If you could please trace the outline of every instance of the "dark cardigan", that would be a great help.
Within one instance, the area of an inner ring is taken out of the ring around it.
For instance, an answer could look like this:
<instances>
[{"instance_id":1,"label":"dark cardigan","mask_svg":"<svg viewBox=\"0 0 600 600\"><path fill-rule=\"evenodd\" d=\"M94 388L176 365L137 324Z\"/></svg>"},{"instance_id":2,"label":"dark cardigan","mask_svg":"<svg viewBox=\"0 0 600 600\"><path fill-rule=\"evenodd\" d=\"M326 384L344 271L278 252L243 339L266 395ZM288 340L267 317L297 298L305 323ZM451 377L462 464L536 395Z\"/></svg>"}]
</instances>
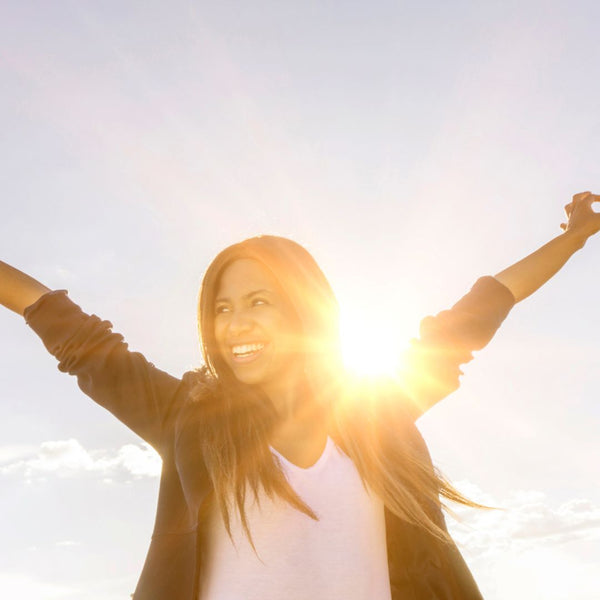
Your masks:
<instances>
[{"instance_id":1,"label":"dark cardigan","mask_svg":"<svg viewBox=\"0 0 600 600\"><path fill-rule=\"evenodd\" d=\"M156 368L139 353L129 351L121 335L112 332L110 323L84 313L62 292L50 292L25 311L25 319L59 362L58 368L77 377L80 389L111 412L158 451L163 462L157 511L152 539L144 568L133 597L137 600L197 600L202 570L201 517L211 494L211 485L200 457L196 432L203 415L202 405L190 401L190 390L199 375L187 372L180 380ZM470 292L449 310L425 319L421 325L420 338L413 343L413 354L428 363L429 373L439 382L434 397L427 400L428 405L458 388L459 364L470 360L472 350L478 350L487 344L514 304L511 292L490 276L477 281ZM387 551L393 600L481 600L481 595L456 546L439 542L418 528L403 521L386 510ZM402 409L411 418L393 419L395 431L382 431L382 435L401 436L430 462L426 445L413 422L420 412L410 404ZM441 527L446 528L440 507L432 506L429 512Z\"/></svg>"}]
</instances>

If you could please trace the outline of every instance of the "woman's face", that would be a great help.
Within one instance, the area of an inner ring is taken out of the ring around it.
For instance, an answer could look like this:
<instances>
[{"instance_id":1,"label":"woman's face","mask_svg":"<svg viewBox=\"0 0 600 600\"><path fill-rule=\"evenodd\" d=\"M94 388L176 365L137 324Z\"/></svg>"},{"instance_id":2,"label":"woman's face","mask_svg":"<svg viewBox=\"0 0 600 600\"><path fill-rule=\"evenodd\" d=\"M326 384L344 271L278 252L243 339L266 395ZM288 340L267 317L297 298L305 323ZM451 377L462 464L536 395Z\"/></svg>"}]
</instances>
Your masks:
<instances>
[{"instance_id":1,"label":"woman's face","mask_svg":"<svg viewBox=\"0 0 600 600\"><path fill-rule=\"evenodd\" d=\"M222 273L215 301L214 330L218 350L237 379L245 384L260 386L269 397L279 392L287 386L295 386L302 370L300 323L287 298L280 290L276 279L261 263L252 259L239 259L230 264Z\"/></svg>"}]
</instances>

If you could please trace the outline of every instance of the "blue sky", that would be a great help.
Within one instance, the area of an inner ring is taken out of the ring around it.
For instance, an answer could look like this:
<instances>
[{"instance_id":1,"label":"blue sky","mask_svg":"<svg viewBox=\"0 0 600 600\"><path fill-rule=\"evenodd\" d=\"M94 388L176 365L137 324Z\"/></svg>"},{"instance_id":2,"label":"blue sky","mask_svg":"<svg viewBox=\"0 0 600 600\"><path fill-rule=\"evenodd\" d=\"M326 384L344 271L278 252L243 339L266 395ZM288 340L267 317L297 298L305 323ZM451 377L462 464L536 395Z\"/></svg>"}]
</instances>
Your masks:
<instances>
[{"instance_id":1,"label":"blue sky","mask_svg":"<svg viewBox=\"0 0 600 600\"><path fill-rule=\"evenodd\" d=\"M133 347L176 376L200 363L195 322L196 293L203 271L214 254L228 244L261 232L287 235L309 247L328 275L343 307L344 339L350 348L393 359L416 330L420 318L449 306L481 275L496 273L560 232L562 209L573 193L589 189L600 193L597 26L600 8L592 2L282 2L84 2L6 2L0 9L2 95L0 101L2 181L1 258L33 274L52 288L67 288L75 302L113 322ZM599 588L600 492L598 477L600 284L597 278L600 243L596 238L547 286L515 308L493 342L466 369L462 388L419 420L437 465L471 496L506 509L492 512L463 511L452 529L488 600L593 600ZM18 317L5 311L0 317L3 401L0 405L0 508L6 517L0 527L0 596L40 600L116 600L133 591L149 542L158 482L156 457L127 429L83 396Z\"/></svg>"}]
</instances>

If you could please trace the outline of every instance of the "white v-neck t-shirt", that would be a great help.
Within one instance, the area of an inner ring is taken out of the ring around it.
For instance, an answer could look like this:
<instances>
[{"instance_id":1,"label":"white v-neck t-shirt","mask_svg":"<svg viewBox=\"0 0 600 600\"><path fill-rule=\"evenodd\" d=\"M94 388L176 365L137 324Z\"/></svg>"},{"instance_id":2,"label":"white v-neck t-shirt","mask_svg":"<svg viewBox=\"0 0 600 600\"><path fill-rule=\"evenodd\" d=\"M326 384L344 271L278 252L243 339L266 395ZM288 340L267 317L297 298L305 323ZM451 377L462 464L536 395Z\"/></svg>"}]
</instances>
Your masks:
<instances>
[{"instance_id":1,"label":"white v-neck t-shirt","mask_svg":"<svg viewBox=\"0 0 600 600\"><path fill-rule=\"evenodd\" d=\"M253 550L242 528L237 510L230 510L233 544L227 533L219 511L215 508L209 518L208 549L199 600L391 600L388 569L383 502L373 493L366 490L352 461L328 438L323 454L313 466L303 469L291 463L273 449L291 486L320 519L315 521L279 498L271 500L262 492L259 505L249 493L246 503L247 518L257 554Z\"/></svg>"}]
</instances>

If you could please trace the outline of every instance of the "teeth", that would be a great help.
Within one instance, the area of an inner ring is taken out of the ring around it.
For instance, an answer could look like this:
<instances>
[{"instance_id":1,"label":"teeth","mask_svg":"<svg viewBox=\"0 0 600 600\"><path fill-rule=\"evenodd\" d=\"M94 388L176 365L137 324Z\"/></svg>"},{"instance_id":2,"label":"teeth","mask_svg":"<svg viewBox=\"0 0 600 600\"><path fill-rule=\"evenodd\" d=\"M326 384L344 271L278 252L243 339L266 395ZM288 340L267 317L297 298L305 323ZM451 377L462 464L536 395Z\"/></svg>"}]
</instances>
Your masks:
<instances>
[{"instance_id":1,"label":"teeth","mask_svg":"<svg viewBox=\"0 0 600 600\"><path fill-rule=\"evenodd\" d=\"M251 354L259 351L264 348L264 344L260 343L253 344L249 344L234 346L232 347L232 351L235 356L242 356Z\"/></svg>"}]
</instances>

